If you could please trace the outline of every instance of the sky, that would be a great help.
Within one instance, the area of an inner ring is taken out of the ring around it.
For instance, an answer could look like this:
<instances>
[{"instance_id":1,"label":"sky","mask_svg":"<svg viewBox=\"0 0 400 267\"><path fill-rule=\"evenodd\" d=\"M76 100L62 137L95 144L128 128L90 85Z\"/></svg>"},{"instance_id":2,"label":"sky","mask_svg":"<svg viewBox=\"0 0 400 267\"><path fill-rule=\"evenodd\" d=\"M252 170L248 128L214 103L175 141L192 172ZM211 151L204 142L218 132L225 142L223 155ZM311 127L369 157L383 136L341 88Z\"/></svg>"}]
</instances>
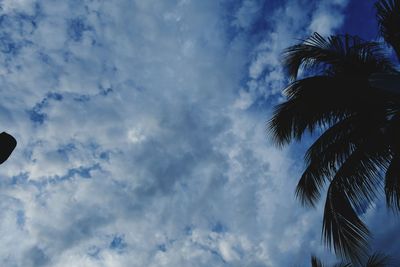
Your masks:
<instances>
[{"instance_id":1,"label":"sky","mask_svg":"<svg viewBox=\"0 0 400 267\"><path fill-rule=\"evenodd\" d=\"M294 190L304 166L302 157L307 141L280 149L273 145L265 129L274 105L284 100L281 91L288 83L281 65L281 51L316 31L325 36L348 32L372 40L379 38L371 0L175 0L0 0L0 114L1 130L12 134L18 141L17 147L7 162L0 166L0 266L7 266L106 267L143 266L244 267L309 266L310 255L314 254L332 263L336 258L321 244L321 232L323 199L316 209L303 208L295 198ZM400 253L399 217L388 212L381 200L362 216L374 234L372 248L395 255Z\"/></svg>"}]
</instances>

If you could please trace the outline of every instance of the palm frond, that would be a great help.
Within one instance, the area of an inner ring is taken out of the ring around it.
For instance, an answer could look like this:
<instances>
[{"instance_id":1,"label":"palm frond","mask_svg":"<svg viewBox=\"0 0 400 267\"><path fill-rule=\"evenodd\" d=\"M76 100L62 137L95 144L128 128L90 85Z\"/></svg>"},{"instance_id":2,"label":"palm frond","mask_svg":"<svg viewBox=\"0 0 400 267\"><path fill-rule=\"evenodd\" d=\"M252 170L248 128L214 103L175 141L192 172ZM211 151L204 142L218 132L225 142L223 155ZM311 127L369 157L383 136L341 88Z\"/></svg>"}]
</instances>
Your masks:
<instances>
[{"instance_id":1,"label":"palm frond","mask_svg":"<svg viewBox=\"0 0 400 267\"><path fill-rule=\"evenodd\" d=\"M385 179L385 190L386 200L388 207L394 209L392 210L399 211L400 209L400 154L396 154L392 160L386 172Z\"/></svg>"},{"instance_id":2,"label":"palm frond","mask_svg":"<svg viewBox=\"0 0 400 267\"><path fill-rule=\"evenodd\" d=\"M334 77L326 76L317 76L301 79L290 84L284 91L288 99L286 102L276 106L271 119L269 121L267 126L274 141L278 146L282 146L293 140L300 140L302 136L306 131L313 132L317 129L327 128L351 115L361 112L373 114L379 112L385 112L385 105L392 97L382 93L375 88L370 87L367 74L363 76L356 72L349 71L349 76L338 76ZM354 78L350 75L353 72Z\"/></svg>"},{"instance_id":3,"label":"palm frond","mask_svg":"<svg viewBox=\"0 0 400 267\"><path fill-rule=\"evenodd\" d=\"M314 267L324 267L324 266L321 260L319 260L316 256L312 255L311 258L311 266Z\"/></svg>"},{"instance_id":4,"label":"palm frond","mask_svg":"<svg viewBox=\"0 0 400 267\"><path fill-rule=\"evenodd\" d=\"M385 175L385 193L387 206L394 211L400 211L400 141L399 137L400 133L400 112L396 111L390 119L387 126L386 135L391 145L392 159L388 168Z\"/></svg>"},{"instance_id":5,"label":"palm frond","mask_svg":"<svg viewBox=\"0 0 400 267\"><path fill-rule=\"evenodd\" d=\"M390 265L391 264L391 260L390 257L384 254L380 253L375 253L369 257L367 263L366 262L366 267L386 267Z\"/></svg>"},{"instance_id":6,"label":"palm frond","mask_svg":"<svg viewBox=\"0 0 400 267\"><path fill-rule=\"evenodd\" d=\"M305 131L313 132L317 128L327 125L331 125L342 119L351 113L350 107L351 107L350 99L341 98L340 89L340 83L332 78L324 76L319 76L296 81L284 90L288 94L289 100L275 107L272 117L267 124L273 139L277 145L282 146L288 143L293 139L300 140ZM344 107L347 105L349 108Z\"/></svg>"},{"instance_id":7,"label":"palm frond","mask_svg":"<svg viewBox=\"0 0 400 267\"><path fill-rule=\"evenodd\" d=\"M388 151L388 144L382 142L381 126L386 122L385 117L374 116L368 116L363 114L351 116L343 120L329 128L313 143L307 151L305 156L305 160L308 165L300 179L296 189L296 195L301 201L303 205L307 205L314 206L320 195L320 191L323 187L327 179L331 179L333 176L350 178L353 174L352 183L359 181L363 175L368 175L378 179L382 179L372 175L379 173L380 169L387 166L386 158L387 153L374 155L364 149L365 144L374 143L385 151ZM368 193L369 188L375 184L371 179L369 183L361 182L367 187L365 189ZM362 187L360 186L355 188L353 194ZM371 121L374 127L379 128L374 130L371 127ZM348 159L351 164L344 164ZM357 148L357 153L353 154ZM354 184L352 188L359 184ZM371 151L376 150L373 147ZM363 198L361 202L366 201Z\"/></svg>"},{"instance_id":8,"label":"palm frond","mask_svg":"<svg viewBox=\"0 0 400 267\"><path fill-rule=\"evenodd\" d=\"M294 45L286 49L283 53L284 66L288 72L290 79L295 80L301 67L306 70L312 71L319 70L324 74L341 73L346 73L349 71L354 74L354 71L371 73L372 72L385 72L394 69L392 63L388 60L379 43L373 42L367 42L356 36L344 35L331 36L327 39L316 33L315 33L300 44Z\"/></svg>"},{"instance_id":9,"label":"palm frond","mask_svg":"<svg viewBox=\"0 0 400 267\"><path fill-rule=\"evenodd\" d=\"M345 258L359 263L366 255L368 247L368 241L369 231L358 217L357 211L363 211L375 198L382 176L390 161L390 156L388 150L381 144L372 144L367 142L358 147L337 171L329 187L325 207L323 223L323 234L326 243L330 248L333 244L334 251Z\"/></svg>"},{"instance_id":10,"label":"palm frond","mask_svg":"<svg viewBox=\"0 0 400 267\"><path fill-rule=\"evenodd\" d=\"M326 244L330 249L333 246L335 253L346 259L350 259L354 262L362 263L362 259L366 257L368 249L368 238L370 234L368 229L358 217L355 211L352 207L342 187L337 182L333 181L330 185L327 193L327 197L325 205L323 221L323 238Z\"/></svg>"},{"instance_id":11,"label":"palm frond","mask_svg":"<svg viewBox=\"0 0 400 267\"><path fill-rule=\"evenodd\" d=\"M359 212L364 212L367 207L374 201L383 179L383 174L389 166L391 157L388 148L381 144L383 148L372 147L368 141L367 143L360 145L341 166L336 173L333 180L341 185L351 205Z\"/></svg>"},{"instance_id":12,"label":"palm frond","mask_svg":"<svg viewBox=\"0 0 400 267\"><path fill-rule=\"evenodd\" d=\"M333 174L335 173L335 166L325 165L321 166L317 163L315 164L310 164L303 173L297 185L295 193L296 196L300 201L302 205L307 206L314 207L319 199L321 195L320 191L321 191L325 184L327 179Z\"/></svg>"},{"instance_id":13,"label":"palm frond","mask_svg":"<svg viewBox=\"0 0 400 267\"><path fill-rule=\"evenodd\" d=\"M398 59L400 59L400 27L399 29L400 21L400 1L396 0L380 0L375 3L375 7L377 12L377 19L379 26L379 30L386 43L392 46L395 51L397 55Z\"/></svg>"},{"instance_id":14,"label":"palm frond","mask_svg":"<svg viewBox=\"0 0 400 267\"><path fill-rule=\"evenodd\" d=\"M336 264L332 267L352 267L352 264L347 262L342 261L342 262Z\"/></svg>"},{"instance_id":15,"label":"palm frond","mask_svg":"<svg viewBox=\"0 0 400 267\"><path fill-rule=\"evenodd\" d=\"M305 159L307 166L300 179L296 188L296 197L300 200L303 205L311 206L315 206L316 202L320 197L320 193L327 179L331 179L345 160L346 160L355 149L355 145L349 137L354 125L353 123L352 116L343 120L329 128L314 142L306 152Z\"/></svg>"},{"instance_id":16,"label":"palm frond","mask_svg":"<svg viewBox=\"0 0 400 267\"><path fill-rule=\"evenodd\" d=\"M349 150L348 147L352 145L352 143L356 142L357 138L355 138L354 134L357 129L356 125L359 121L359 116L355 115L354 116L350 116L340 121L324 131L314 142L307 150L304 157L306 164L309 164L314 161L319 160L325 162L329 161L326 159L333 159L330 161L338 161L343 162L340 159L345 152Z\"/></svg>"}]
</instances>

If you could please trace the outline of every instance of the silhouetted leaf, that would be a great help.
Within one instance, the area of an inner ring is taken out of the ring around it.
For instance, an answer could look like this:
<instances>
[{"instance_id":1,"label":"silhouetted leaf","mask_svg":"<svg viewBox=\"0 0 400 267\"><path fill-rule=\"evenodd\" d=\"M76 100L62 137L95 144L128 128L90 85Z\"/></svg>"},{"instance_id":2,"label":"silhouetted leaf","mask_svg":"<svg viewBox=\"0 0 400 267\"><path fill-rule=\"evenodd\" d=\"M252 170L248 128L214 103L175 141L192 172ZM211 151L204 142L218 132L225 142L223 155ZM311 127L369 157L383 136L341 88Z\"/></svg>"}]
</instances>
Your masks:
<instances>
[{"instance_id":1,"label":"silhouetted leaf","mask_svg":"<svg viewBox=\"0 0 400 267\"><path fill-rule=\"evenodd\" d=\"M377 19L379 26L380 33L384 39L386 43L390 44L394 49L396 53L398 58L400 59L400 27L399 29L400 21L400 1L396 0L380 0L375 3L375 5L377 12Z\"/></svg>"},{"instance_id":2,"label":"silhouetted leaf","mask_svg":"<svg viewBox=\"0 0 400 267\"><path fill-rule=\"evenodd\" d=\"M321 260L319 260L316 256L312 255L311 258L311 266L314 267L324 267L323 262L322 264Z\"/></svg>"},{"instance_id":3,"label":"silhouetted leaf","mask_svg":"<svg viewBox=\"0 0 400 267\"><path fill-rule=\"evenodd\" d=\"M370 256L365 266L366 267L385 267L390 265L391 263L390 257L387 256L387 255L380 253L374 253L374 254Z\"/></svg>"}]
</instances>

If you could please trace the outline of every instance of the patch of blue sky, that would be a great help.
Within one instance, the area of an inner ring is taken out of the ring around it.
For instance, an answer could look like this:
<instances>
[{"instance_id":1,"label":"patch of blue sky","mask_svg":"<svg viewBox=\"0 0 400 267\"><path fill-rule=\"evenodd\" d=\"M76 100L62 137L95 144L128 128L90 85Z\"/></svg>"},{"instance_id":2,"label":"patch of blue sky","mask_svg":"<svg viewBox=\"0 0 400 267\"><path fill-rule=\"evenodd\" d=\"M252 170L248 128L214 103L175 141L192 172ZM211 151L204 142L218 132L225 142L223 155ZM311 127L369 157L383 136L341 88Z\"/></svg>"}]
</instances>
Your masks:
<instances>
[{"instance_id":1,"label":"patch of blue sky","mask_svg":"<svg viewBox=\"0 0 400 267\"><path fill-rule=\"evenodd\" d=\"M126 243L124 238L123 235L115 235L110 243L109 248L112 250L114 250L120 253L124 251L128 246L128 244Z\"/></svg>"},{"instance_id":2,"label":"patch of blue sky","mask_svg":"<svg viewBox=\"0 0 400 267\"><path fill-rule=\"evenodd\" d=\"M62 53L62 57L65 63L66 61L66 63L70 62L70 61L73 57L74 55L69 51L63 51Z\"/></svg>"},{"instance_id":3,"label":"patch of blue sky","mask_svg":"<svg viewBox=\"0 0 400 267\"><path fill-rule=\"evenodd\" d=\"M75 176L88 179L92 178L91 171L97 170L101 170L101 166L98 164L94 164L94 165L87 167L83 167L83 166L76 168L69 169L66 175L62 176L57 176L50 180L51 181L57 182L60 181L67 180Z\"/></svg>"},{"instance_id":4,"label":"patch of blue sky","mask_svg":"<svg viewBox=\"0 0 400 267\"><path fill-rule=\"evenodd\" d=\"M192 235L194 227L193 225L187 225L189 226L185 226L184 231L185 234L189 236Z\"/></svg>"},{"instance_id":5,"label":"patch of blue sky","mask_svg":"<svg viewBox=\"0 0 400 267\"><path fill-rule=\"evenodd\" d=\"M285 2L279 1L259 1L259 7L256 12L253 13L254 17L253 20L248 29L248 33L252 36L252 41L257 42L261 41L269 31L271 31L275 25L271 20L271 11L283 6Z\"/></svg>"},{"instance_id":6,"label":"patch of blue sky","mask_svg":"<svg viewBox=\"0 0 400 267\"><path fill-rule=\"evenodd\" d=\"M5 32L0 32L0 51L1 53L14 55L17 54L18 51L20 47L20 45L11 38L10 34L4 33Z\"/></svg>"},{"instance_id":7,"label":"patch of blue sky","mask_svg":"<svg viewBox=\"0 0 400 267\"><path fill-rule=\"evenodd\" d=\"M37 109L33 108L32 110L28 110L27 112L31 121L35 124L36 124L40 125L44 123L47 117L48 116Z\"/></svg>"},{"instance_id":8,"label":"patch of blue sky","mask_svg":"<svg viewBox=\"0 0 400 267\"><path fill-rule=\"evenodd\" d=\"M42 110L49 105L49 100L60 101L64 100L62 94L55 92L50 92L48 93L47 94L45 98L44 98L31 109L26 111L28 114L31 121L35 124L36 124L40 125L44 123L47 118L47 114Z\"/></svg>"},{"instance_id":9,"label":"patch of blue sky","mask_svg":"<svg viewBox=\"0 0 400 267\"><path fill-rule=\"evenodd\" d=\"M74 101L80 102L84 103L90 101L91 97L88 95L80 95L73 97Z\"/></svg>"},{"instance_id":10,"label":"patch of blue sky","mask_svg":"<svg viewBox=\"0 0 400 267\"><path fill-rule=\"evenodd\" d=\"M98 142L92 141L87 144L87 148L92 151L95 151L99 149L100 148L102 147L97 143Z\"/></svg>"},{"instance_id":11,"label":"patch of blue sky","mask_svg":"<svg viewBox=\"0 0 400 267\"><path fill-rule=\"evenodd\" d=\"M101 226L106 225L104 224L110 223L111 219L110 217L104 214L98 212L94 212L90 209L85 209L85 213L81 212L78 214L71 214L73 217L67 227L68 228L63 230L62 243L67 246L71 246L75 244L79 243L79 241L84 240L89 236L93 236L96 234L96 230ZM46 197L46 194L41 197Z\"/></svg>"},{"instance_id":12,"label":"patch of blue sky","mask_svg":"<svg viewBox=\"0 0 400 267\"><path fill-rule=\"evenodd\" d=\"M365 40L376 40L378 36L378 25L375 19L375 10L374 5L375 1L355 0L349 2L346 9L346 14L353 14L349 16L345 16L344 22L342 26L337 32L346 33L359 36Z\"/></svg>"},{"instance_id":13,"label":"patch of blue sky","mask_svg":"<svg viewBox=\"0 0 400 267\"><path fill-rule=\"evenodd\" d=\"M76 42L78 42L82 40L83 34L87 31L93 31L93 28L87 24L87 21L82 17L78 17L76 18L70 19L68 22L67 34L69 38Z\"/></svg>"},{"instance_id":14,"label":"patch of blue sky","mask_svg":"<svg viewBox=\"0 0 400 267\"><path fill-rule=\"evenodd\" d=\"M104 96L108 96L110 94L114 92L114 90L112 88L108 87L109 88L105 88L101 86L99 87L100 93L100 95Z\"/></svg>"},{"instance_id":15,"label":"patch of blue sky","mask_svg":"<svg viewBox=\"0 0 400 267\"><path fill-rule=\"evenodd\" d=\"M217 222L213 225L212 224L211 230L212 232L219 233L223 233L227 232L227 227L220 222L219 221Z\"/></svg>"},{"instance_id":16,"label":"patch of blue sky","mask_svg":"<svg viewBox=\"0 0 400 267\"><path fill-rule=\"evenodd\" d=\"M102 170L99 163L87 167L83 166L69 169L65 175L48 177L40 181L33 180L29 180L29 172L24 172L14 176L9 180L5 180L0 184L4 183L14 185L24 185L29 184L34 186L38 188L42 188L48 184L56 184L64 181L69 180L74 177L78 177L82 179L91 179L92 177L91 172L97 170Z\"/></svg>"},{"instance_id":17,"label":"patch of blue sky","mask_svg":"<svg viewBox=\"0 0 400 267\"><path fill-rule=\"evenodd\" d=\"M101 152L99 156L100 158L100 159L108 161L110 158L110 152Z\"/></svg>"},{"instance_id":18,"label":"patch of blue sky","mask_svg":"<svg viewBox=\"0 0 400 267\"><path fill-rule=\"evenodd\" d=\"M35 246L29 250L26 254L27 260L27 265L35 267L44 266L46 266L49 261L49 259L48 257L42 249L36 246Z\"/></svg>"},{"instance_id":19,"label":"patch of blue sky","mask_svg":"<svg viewBox=\"0 0 400 267\"><path fill-rule=\"evenodd\" d=\"M158 250L162 252L166 252L167 251L167 247L166 244L159 244L157 247Z\"/></svg>"},{"instance_id":20,"label":"patch of blue sky","mask_svg":"<svg viewBox=\"0 0 400 267\"><path fill-rule=\"evenodd\" d=\"M17 13L15 16L18 21L19 21L20 27L20 34L22 35L26 33L27 34L32 34L35 29L37 28L38 18L39 17L38 14L33 15L29 15L24 13ZM31 26L32 27L27 27L27 26ZM39 11L39 9L36 10Z\"/></svg>"},{"instance_id":21,"label":"patch of blue sky","mask_svg":"<svg viewBox=\"0 0 400 267\"><path fill-rule=\"evenodd\" d=\"M261 95L254 99L252 104L247 108L247 111L251 113L256 115L259 114L267 114L265 113L271 111L271 106L277 102L280 97L281 96L269 96L267 97L263 95Z\"/></svg>"},{"instance_id":22,"label":"patch of blue sky","mask_svg":"<svg viewBox=\"0 0 400 267\"><path fill-rule=\"evenodd\" d=\"M139 92L144 92L148 89L146 87L142 85L137 83L132 79L128 79L123 82L123 83L118 86L121 87L131 88ZM117 69L118 68L114 67L112 69L112 73L114 76L117 72ZM115 89L119 89L121 88L117 88Z\"/></svg>"},{"instance_id":23,"label":"patch of blue sky","mask_svg":"<svg viewBox=\"0 0 400 267\"><path fill-rule=\"evenodd\" d=\"M22 173L21 173L15 176L11 177L11 184L14 185L24 184L28 181L29 177L29 173L28 172L24 172Z\"/></svg>"},{"instance_id":24,"label":"patch of blue sky","mask_svg":"<svg viewBox=\"0 0 400 267\"><path fill-rule=\"evenodd\" d=\"M67 158L69 153L76 149L76 145L72 143L68 143L70 144L62 145L57 149L57 153L58 153L66 157Z\"/></svg>"},{"instance_id":25,"label":"patch of blue sky","mask_svg":"<svg viewBox=\"0 0 400 267\"><path fill-rule=\"evenodd\" d=\"M38 180L29 180L29 173L27 172L21 173L17 175L12 177L11 180L6 180L0 184L0 185L4 183L14 185L14 186L31 185L35 187L40 190L46 188L44 187L50 184L57 184L69 180L74 177L78 177L82 179L91 179L92 177L91 171L96 170L101 170L100 164L96 164L88 167L83 167L83 166L76 168L69 169L66 174L62 176L44 177L42 177L46 179Z\"/></svg>"},{"instance_id":26,"label":"patch of blue sky","mask_svg":"<svg viewBox=\"0 0 400 267\"><path fill-rule=\"evenodd\" d=\"M61 93L55 92L50 92L47 94L47 98L50 99L57 101L59 101L63 100L63 97Z\"/></svg>"},{"instance_id":27,"label":"patch of blue sky","mask_svg":"<svg viewBox=\"0 0 400 267\"><path fill-rule=\"evenodd\" d=\"M25 225L26 218L25 213L23 210L18 210L16 214L16 221L17 225L21 228L23 228Z\"/></svg>"},{"instance_id":28,"label":"patch of blue sky","mask_svg":"<svg viewBox=\"0 0 400 267\"><path fill-rule=\"evenodd\" d=\"M32 45L33 44L31 40L29 40L29 36L34 32L37 27L38 19L39 16L37 12L33 15L29 15L24 13L14 13L16 14L8 15L4 14L0 15L0 52L6 55L12 56L16 56L23 47Z\"/></svg>"},{"instance_id":29,"label":"patch of blue sky","mask_svg":"<svg viewBox=\"0 0 400 267\"><path fill-rule=\"evenodd\" d=\"M37 27L38 20L38 16L36 15L30 15L23 13L17 13L13 15L0 15L0 27L1 31L4 31L9 32L14 34L18 33L21 36L27 35L28 36L33 33L33 32Z\"/></svg>"},{"instance_id":30,"label":"patch of blue sky","mask_svg":"<svg viewBox=\"0 0 400 267\"><path fill-rule=\"evenodd\" d=\"M263 0L251 1L244 0L240 1L222 1L223 11L221 15L221 20L225 29L225 42L227 47L231 46L238 39L242 39L246 40L242 43L249 51L254 48L253 44L258 42L265 37L268 31L272 29L273 25L268 21L269 15L273 12L271 6L278 5L280 1L269 1Z\"/></svg>"},{"instance_id":31,"label":"patch of blue sky","mask_svg":"<svg viewBox=\"0 0 400 267\"><path fill-rule=\"evenodd\" d=\"M55 63L54 62L51 57L47 54L43 52L38 52L38 54L37 54L41 62L51 66Z\"/></svg>"}]
</instances>

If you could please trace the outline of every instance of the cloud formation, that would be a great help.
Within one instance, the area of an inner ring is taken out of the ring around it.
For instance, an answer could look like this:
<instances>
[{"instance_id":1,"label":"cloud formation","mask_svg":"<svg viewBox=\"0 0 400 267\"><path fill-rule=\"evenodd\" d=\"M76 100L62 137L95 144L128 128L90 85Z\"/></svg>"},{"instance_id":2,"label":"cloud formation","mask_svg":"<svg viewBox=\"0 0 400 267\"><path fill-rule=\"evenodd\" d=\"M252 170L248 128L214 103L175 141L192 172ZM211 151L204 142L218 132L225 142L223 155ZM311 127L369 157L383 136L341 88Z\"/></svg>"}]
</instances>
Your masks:
<instances>
[{"instance_id":1,"label":"cloud formation","mask_svg":"<svg viewBox=\"0 0 400 267\"><path fill-rule=\"evenodd\" d=\"M306 6L302 1L275 2L271 1L140 1L49 1L1 1L0 40L0 69L2 101L0 107L1 126L17 138L18 147L8 162L1 166L0 263L6 266L283 266L308 263L310 253L325 254L320 242L321 213L301 208L293 197L294 187L303 164L289 150L279 151L266 138L265 124L272 101L277 101L286 82L280 64L279 53L286 47L315 29L329 35L339 28L343 20L344 1L318 1Z\"/></svg>"}]
</instances>

